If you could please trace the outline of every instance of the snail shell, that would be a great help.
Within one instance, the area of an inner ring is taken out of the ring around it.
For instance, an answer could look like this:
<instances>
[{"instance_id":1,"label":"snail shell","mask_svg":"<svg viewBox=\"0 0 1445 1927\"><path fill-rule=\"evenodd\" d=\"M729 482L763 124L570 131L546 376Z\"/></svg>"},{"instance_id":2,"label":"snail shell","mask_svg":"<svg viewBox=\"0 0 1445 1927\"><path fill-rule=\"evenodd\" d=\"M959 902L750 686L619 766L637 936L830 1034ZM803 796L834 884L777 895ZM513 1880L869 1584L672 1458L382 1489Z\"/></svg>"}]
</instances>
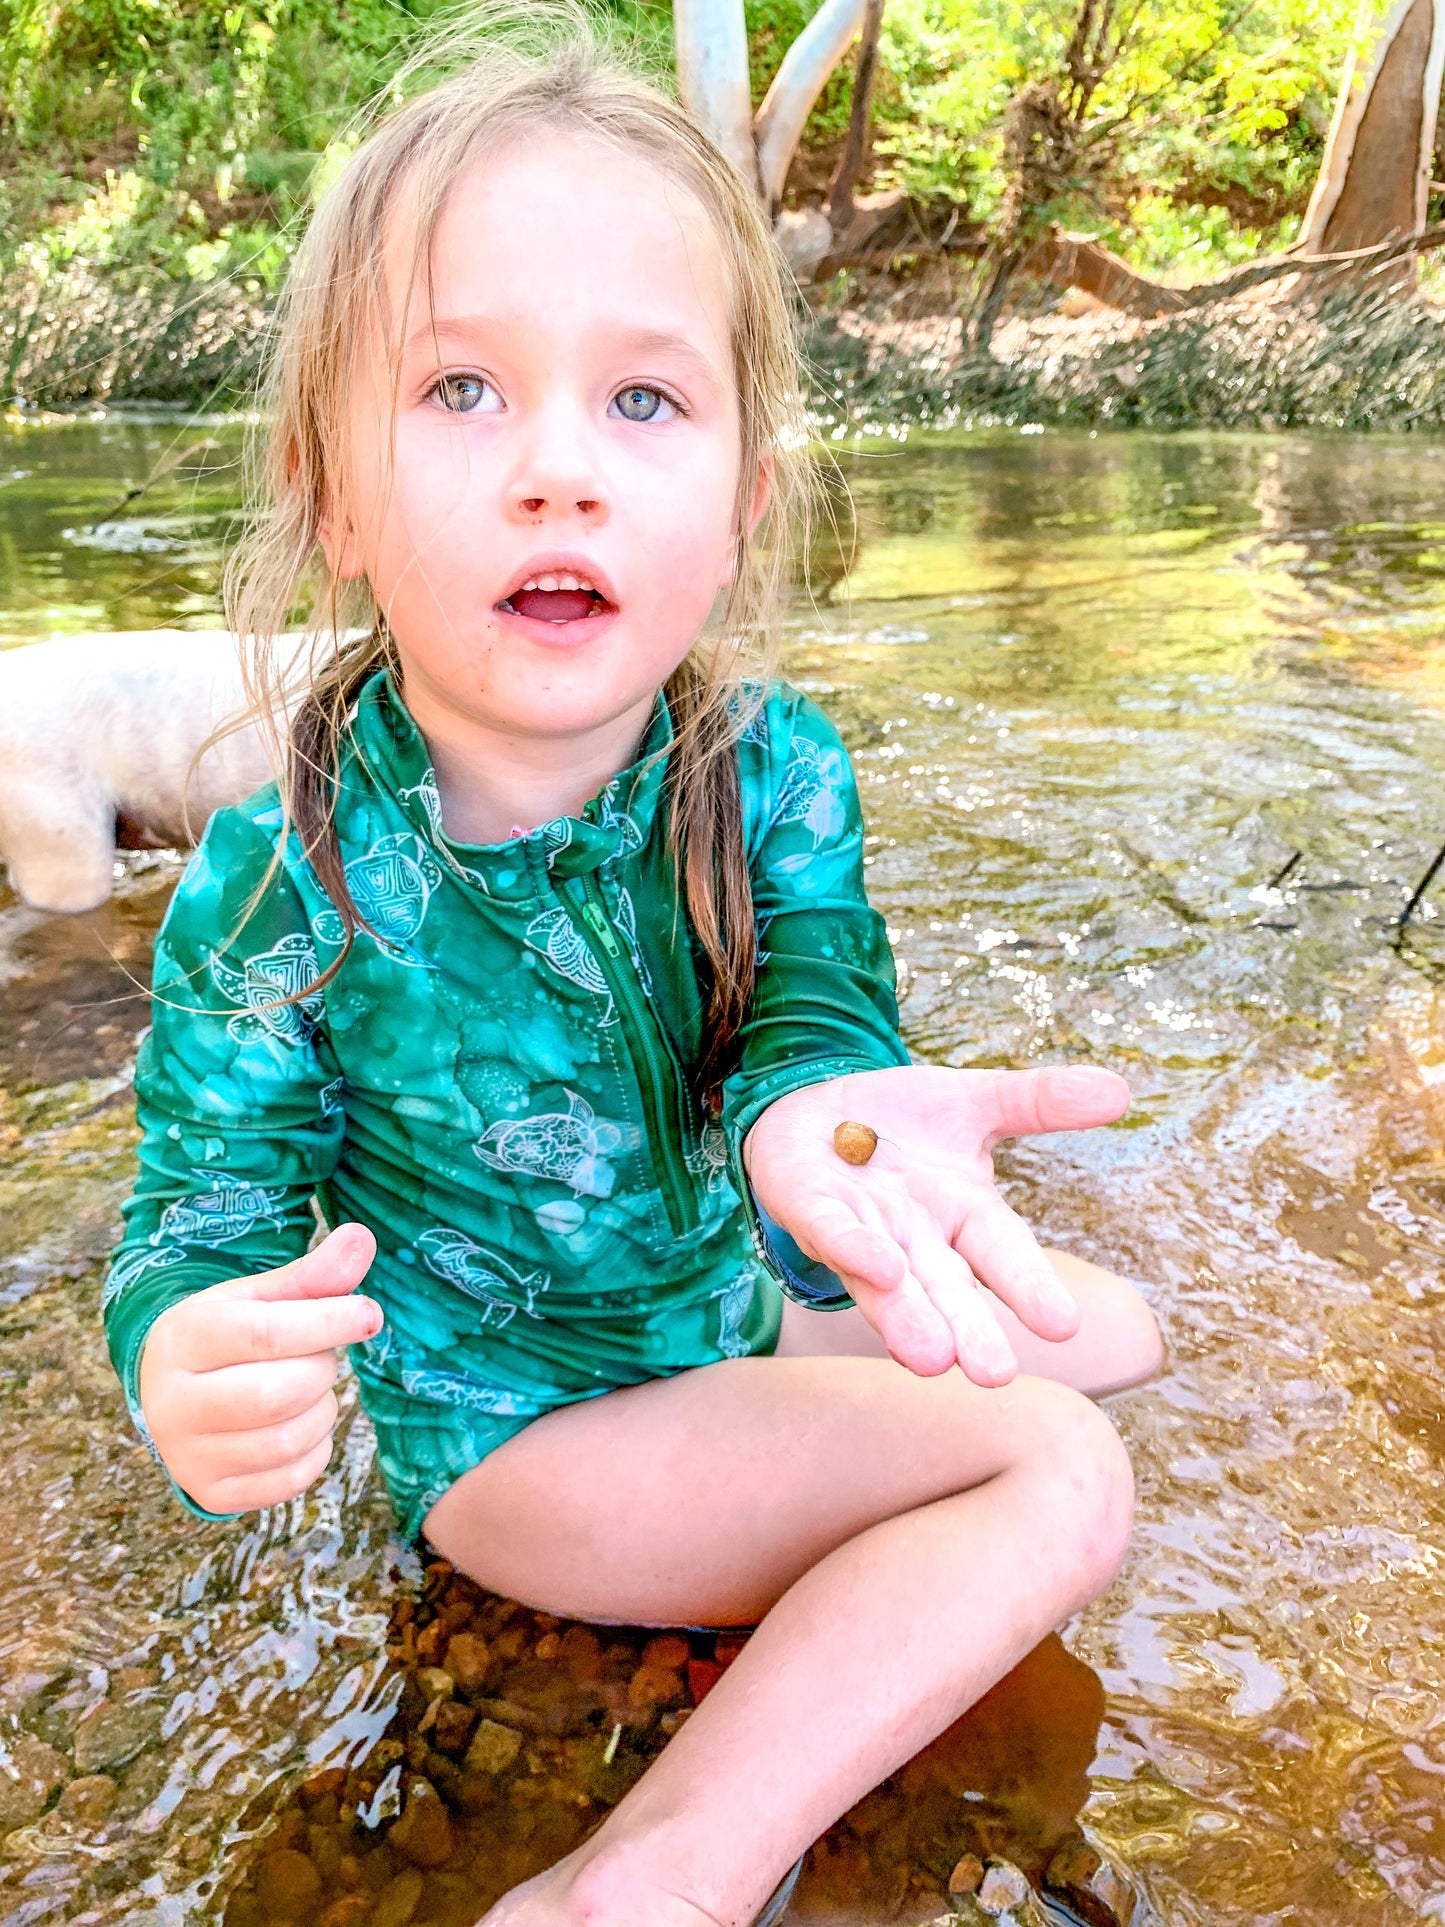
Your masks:
<instances>
[{"instance_id":1,"label":"snail shell","mask_svg":"<svg viewBox=\"0 0 1445 1927\"><path fill-rule=\"evenodd\" d=\"M854 1121L844 1121L837 1126L833 1135L833 1142L836 1153L846 1162L855 1166L865 1165L873 1156L879 1141L877 1134L867 1125Z\"/></svg>"}]
</instances>

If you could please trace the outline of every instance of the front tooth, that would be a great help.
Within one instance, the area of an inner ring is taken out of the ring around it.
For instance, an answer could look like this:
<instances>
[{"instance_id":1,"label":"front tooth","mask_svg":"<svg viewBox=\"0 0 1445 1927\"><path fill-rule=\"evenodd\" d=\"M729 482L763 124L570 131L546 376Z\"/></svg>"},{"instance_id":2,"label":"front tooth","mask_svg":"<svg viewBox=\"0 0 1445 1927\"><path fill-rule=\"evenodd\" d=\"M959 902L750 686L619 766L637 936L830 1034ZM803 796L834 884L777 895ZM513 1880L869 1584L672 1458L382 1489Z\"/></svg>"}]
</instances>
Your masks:
<instances>
[{"instance_id":1,"label":"front tooth","mask_svg":"<svg viewBox=\"0 0 1445 1927\"><path fill-rule=\"evenodd\" d=\"M552 574L543 574L537 578L537 588L544 592L555 592L558 587L558 578Z\"/></svg>"},{"instance_id":2,"label":"front tooth","mask_svg":"<svg viewBox=\"0 0 1445 1927\"><path fill-rule=\"evenodd\" d=\"M577 591L581 585L577 577L569 572L565 572L558 577L558 587L562 590L572 592Z\"/></svg>"}]
</instances>

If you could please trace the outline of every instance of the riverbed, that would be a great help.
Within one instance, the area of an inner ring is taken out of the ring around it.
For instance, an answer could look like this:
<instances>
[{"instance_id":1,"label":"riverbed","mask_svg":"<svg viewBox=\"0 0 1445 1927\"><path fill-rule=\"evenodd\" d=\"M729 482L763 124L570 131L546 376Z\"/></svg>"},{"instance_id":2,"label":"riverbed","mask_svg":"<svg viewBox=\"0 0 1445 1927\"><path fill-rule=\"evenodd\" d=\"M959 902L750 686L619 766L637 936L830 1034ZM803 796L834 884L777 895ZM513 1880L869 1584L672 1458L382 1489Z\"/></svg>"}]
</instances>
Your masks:
<instances>
[{"instance_id":1,"label":"riverbed","mask_svg":"<svg viewBox=\"0 0 1445 1927\"><path fill-rule=\"evenodd\" d=\"M919 1057L956 1066L1099 1061L1130 1078L1135 1108L1120 1128L1010 1147L1000 1160L1010 1197L1047 1239L1140 1279L1161 1317L1170 1363L1160 1382L1109 1402L1139 1474L1139 1521L1126 1570L1020 1690L1029 1712L995 1727L1034 1735L988 1783L990 1748L963 1741L953 1797L1003 1813L994 1851L1049 1811L1083 1827L1127 1879L1135 1922L1395 1925L1445 1918L1445 1614L1441 1611L1445 1205L1445 876L1400 933L1397 919L1445 835L1445 445L1425 438L995 433L837 442L839 533L821 541L789 634L787 672L831 710L853 750L869 822L869 880L899 955L906 1040ZM176 1923L217 1913L309 1775L365 1760L398 1706L396 1606L423 1578L397 1541L351 1390L331 1472L304 1500L222 1527L183 1514L129 1429L99 1334L99 1281L134 1154L129 1079L152 935L179 866L160 852L121 859L112 904L84 919L43 918L0 891L0 1581L10 1608L0 1639L0 1927L43 1921ZM237 510L237 424L116 415L0 429L0 648L59 634L218 625L218 554ZM841 1919L836 1838L801 1893L797 1918ZM858 1921L922 1918L907 1880Z\"/></svg>"}]
</instances>

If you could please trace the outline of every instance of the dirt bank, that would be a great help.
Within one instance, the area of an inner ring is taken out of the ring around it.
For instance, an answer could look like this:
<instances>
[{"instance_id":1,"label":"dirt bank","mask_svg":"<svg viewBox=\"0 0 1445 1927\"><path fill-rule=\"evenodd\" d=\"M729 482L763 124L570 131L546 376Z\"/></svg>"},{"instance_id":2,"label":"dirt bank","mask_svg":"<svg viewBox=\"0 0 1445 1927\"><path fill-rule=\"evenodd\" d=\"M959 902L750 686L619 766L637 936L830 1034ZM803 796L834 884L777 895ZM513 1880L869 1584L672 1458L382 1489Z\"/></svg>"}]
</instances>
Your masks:
<instances>
[{"instance_id":1,"label":"dirt bank","mask_svg":"<svg viewBox=\"0 0 1445 1927\"><path fill-rule=\"evenodd\" d=\"M1407 430L1445 428L1445 315L1421 297L1356 291L1304 308L1279 291L1145 323L1107 310L1020 313L1002 323L988 355L967 348L959 302L926 275L855 277L844 290L809 291L806 333L821 427L962 424ZM6 361L3 395L21 408L50 409L146 401L210 407L244 402L259 364L267 316L266 303L229 282L193 283L104 276L79 266L48 280L15 276L0 287L0 350Z\"/></svg>"}]
</instances>

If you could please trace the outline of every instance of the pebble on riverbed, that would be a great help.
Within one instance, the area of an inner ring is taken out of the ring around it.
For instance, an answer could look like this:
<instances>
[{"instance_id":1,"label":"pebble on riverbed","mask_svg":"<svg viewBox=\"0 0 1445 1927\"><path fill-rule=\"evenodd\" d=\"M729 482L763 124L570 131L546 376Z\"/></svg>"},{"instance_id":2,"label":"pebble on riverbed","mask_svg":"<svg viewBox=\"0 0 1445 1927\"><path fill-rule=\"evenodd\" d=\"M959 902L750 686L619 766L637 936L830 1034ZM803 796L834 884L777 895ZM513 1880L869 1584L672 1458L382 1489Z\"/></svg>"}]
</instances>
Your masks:
<instances>
[{"instance_id":1,"label":"pebble on riverbed","mask_svg":"<svg viewBox=\"0 0 1445 1927\"><path fill-rule=\"evenodd\" d=\"M501 1894L571 1852L603 1819L747 1645L747 1632L681 1633L567 1622L484 1592L441 1560L428 1565L420 1595L398 1598L391 1615L387 1651L404 1682L395 1715L364 1761L313 1773L278 1817L225 1904L224 1927L470 1927ZM1004 1810L963 1791L978 1782L968 1750L948 1752L947 1736L854 1808L814 1849L789 1920L925 1922L952 1905L946 1918L1040 1927L1032 1885L1049 1867L1085 1879L1100 1860L1081 1836L1057 1828L1046 1841L1010 1840ZM1060 1665L1081 1670L1061 1649L1042 1662L1043 1700L1058 1703ZM1030 1878L1000 1857L1000 1849L1023 1858ZM1084 1915L1092 1927L1111 1927L1118 1915Z\"/></svg>"}]
</instances>

